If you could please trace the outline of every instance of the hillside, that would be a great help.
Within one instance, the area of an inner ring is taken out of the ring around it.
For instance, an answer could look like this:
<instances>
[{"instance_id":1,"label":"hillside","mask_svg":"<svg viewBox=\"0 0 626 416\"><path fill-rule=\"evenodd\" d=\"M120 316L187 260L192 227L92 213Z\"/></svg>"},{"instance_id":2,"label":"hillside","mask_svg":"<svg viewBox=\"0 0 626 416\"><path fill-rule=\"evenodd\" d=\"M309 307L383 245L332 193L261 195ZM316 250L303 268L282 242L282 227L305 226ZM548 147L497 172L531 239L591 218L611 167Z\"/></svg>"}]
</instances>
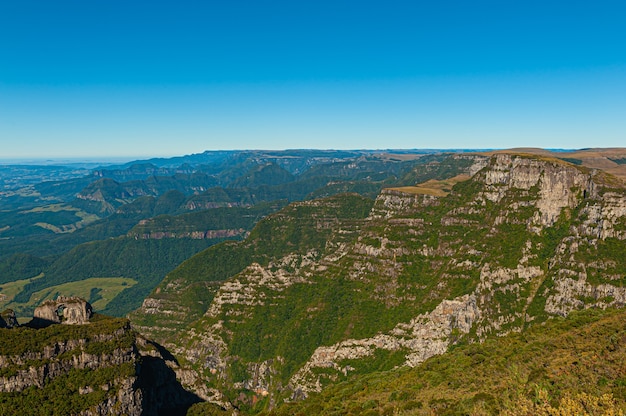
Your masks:
<instances>
[{"instance_id":1,"label":"hillside","mask_svg":"<svg viewBox=\"0 0 626 416\"><path fill-rule=\"evenodd\" d=\"M432 154L347 152L241 152L198 155L207 165L178 165L161 160L96 170L96 182L80 191L86 198L0 212L9 225L0 227L5 248L0 263L0 311L9 306L24 317L42 301L61 294L82 296L100 310L121 315L141 305L128 321L100 318L85 327L54 326L38 330L21 327L2 330L0 413L24 412L24 400L51 403L40 412L102 414L115 407L127 413L182 412L195 401L188 414L538 414L581 409L591 414L625 411L624 351L626 284L626 189L619 175L624 158L618 149L593 149L571 152L520 149L485 153ZM75 178L59 187L65 198L78 182ZM2 322L15 324L13 312L5 310ZM157 390L144 377L163 383ZM97 366L87 373L87 360ZM10 204L19 203L13 190Z\"/></svg>"},{"instance_id":2,"label":"hillside","mask_svg":"<svg viewBox=\"0 0 626 416\"><path fill-rule=\"evenodd\" d=\"M15 179L13 187L0 195L0 308L12 308L21 316L28 316L40 302L61 293L84 296L99 304L106 313L122 316L135 309L167 273L189 257L218 242L245 238L257 221L291 201L305 200L347 192L354 192L374 198L384 186L407 184L417 177L445 175L447 171L432 166L445 166L444 155L424 152L384 154L368 151L349 152L292 150L271 152L253 151L210 152L204 154L167 160L139 161L122 166L94 169L87 176L53 181L50 175L59 171L37 166L26 170L15 167L6 171L34 175L32 179ZM36 177L46 180L37 184ZM70 175L65 170L58 175Z\"/></svg>"},{"instance_id":3,"label":"hillside","mask_svg":"<svg viewBox=\"0 0 626 416\"><path fill-rule=\"evenodd\" d=\"M492 338L483 343L459 345L449 352L429 359L414 368L401 368L359 376L344 377L333 385L306 400L283 405L268 414L277 415L329 415L333 414L356 415L450 415L471 414L475 415L498 414L521 415L574 414L622 414L626 413L626 310L591 310L573 313L566 319L558 318L530 328L522 333L513 333L500 338ZM199 409L206 405L195 405Z\"/></svg>"},{"instance_id":4,"label":"hillside","mask_svg":"<svg viewBox=\"0 0 626 416\"><path fill-rule=\"evenodd\" d=\"M185 384L201 397L227 408L255 412L274 407L285 400L302 399L350 376L390 370L398 366L414 367L458 344L480 342L525 330L553 318L567 316L578 309L617 307L626 305L626 193L622 182L611 175L550 156L511 153L490 155L457 155L432 167L456 167L437 179L458 178L444 183L417 184L411 191L385 190L373 202L351 194L293 204L260 222L243 242L217 245L183 263L166 278L131 317L134 327L171 349L186 370Z\"/></svg>"},{"instance_id":5,"label":"hillside","mask_svg":"<svg viewBox=\"0 0 626 416\"><path fill-rule=\"evenodd\" d=\"M136 335L126 319L115 319L100 315L92 317L92 322L81 325L71 325L59 324L40 329L21 327L0 330L0 415L53 415L64 416L72 414L93 415L116 414L138 415L145 414L184 414L184 409L200 399L185 391L176 380L172 369L176 364L161 355L162 348Z\"/></svg>"},{"instance_id":6,"label":"hillside","mask_svg":"<svg viewBox=\"0 0 626 416\"><path fill-rule=\"evenodd\" d=\"M263 202L294 201L343 192L357 192L374 196L390 182L399 183L415 166L442 159L440 154L430 155L426 152L398 153L398 157L367 151L350 152L340 151L291 150L270 152L254 151L209 152L177 158L133 162L123 166L92 169L53 168L46 166L5 166L0 173L5 185L0 191L0 263L15 254L27 254L42 258L59 256L79 244L124 235L140 221L159 215L175 215L216 208L249 207Z\"/></svg>"}]
</instances>

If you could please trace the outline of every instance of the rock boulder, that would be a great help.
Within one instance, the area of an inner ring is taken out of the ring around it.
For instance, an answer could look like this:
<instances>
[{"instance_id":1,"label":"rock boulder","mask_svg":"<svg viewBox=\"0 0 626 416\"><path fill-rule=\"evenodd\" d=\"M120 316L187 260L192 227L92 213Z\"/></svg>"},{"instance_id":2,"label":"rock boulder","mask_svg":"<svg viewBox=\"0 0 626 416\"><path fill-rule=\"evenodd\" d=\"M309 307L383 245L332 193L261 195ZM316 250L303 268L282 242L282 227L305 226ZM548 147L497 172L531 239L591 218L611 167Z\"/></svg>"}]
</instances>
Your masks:
<instances>
[{"instance_id":1,"label":"rock boulder","mask_svg":"<svg viewBox=\"0 0 626 416\"><path fill-rule=\"evenodd\" d=\"M93 313L92 307L86 300L76 297L66 297L60 296L55 300L47 300L34 310L34 314L33 325L38 327L58 323L74 325L77 324L87 324Z\"/></svg>"}]
</instances>

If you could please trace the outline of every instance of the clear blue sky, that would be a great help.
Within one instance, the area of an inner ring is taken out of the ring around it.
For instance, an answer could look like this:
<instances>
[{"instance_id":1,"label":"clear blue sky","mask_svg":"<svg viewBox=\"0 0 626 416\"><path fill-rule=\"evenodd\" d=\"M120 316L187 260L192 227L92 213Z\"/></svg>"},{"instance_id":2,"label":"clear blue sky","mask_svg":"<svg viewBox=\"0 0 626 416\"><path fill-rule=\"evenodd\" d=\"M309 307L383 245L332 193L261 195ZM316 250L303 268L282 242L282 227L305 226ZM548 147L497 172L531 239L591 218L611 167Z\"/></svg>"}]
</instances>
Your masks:
<instances>
[{"instance_id":1,"label":"clear blue sky","mask_svg":"<svg viewBox=\"0 0 626 416\"><path fill-rule=\"evenodd\" d=\"M240 1L0 0L0 158L21 157L116 156L162 156L194 153L212 149L357 148L496 148L527 146L562 148L626 146L626 4L622 1L342 1Z\"/></svg>"}]
</instances>

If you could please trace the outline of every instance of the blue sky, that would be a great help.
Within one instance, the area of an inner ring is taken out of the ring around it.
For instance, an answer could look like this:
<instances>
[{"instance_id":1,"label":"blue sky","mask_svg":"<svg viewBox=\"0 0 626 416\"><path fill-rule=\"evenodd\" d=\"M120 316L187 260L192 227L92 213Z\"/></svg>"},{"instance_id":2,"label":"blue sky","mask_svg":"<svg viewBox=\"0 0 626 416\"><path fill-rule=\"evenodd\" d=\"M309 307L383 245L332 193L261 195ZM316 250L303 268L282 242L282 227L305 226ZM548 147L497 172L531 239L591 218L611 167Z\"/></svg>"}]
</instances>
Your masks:
<instances>
[{"instance_id":1,"label":"blue sky","mask_svg":"<svg viewBox=\"0 0 626 416\"><path fill-rule=\"evenodd\" d=\"M212 149L359 148L501 148L526 146L560 148L626 146L626 135L626 6L617 1L471 1L229 1L214 1L8 0L0 2L0 158L115 156L164 156L194 153Z\"/></svg>"}]
</instances>

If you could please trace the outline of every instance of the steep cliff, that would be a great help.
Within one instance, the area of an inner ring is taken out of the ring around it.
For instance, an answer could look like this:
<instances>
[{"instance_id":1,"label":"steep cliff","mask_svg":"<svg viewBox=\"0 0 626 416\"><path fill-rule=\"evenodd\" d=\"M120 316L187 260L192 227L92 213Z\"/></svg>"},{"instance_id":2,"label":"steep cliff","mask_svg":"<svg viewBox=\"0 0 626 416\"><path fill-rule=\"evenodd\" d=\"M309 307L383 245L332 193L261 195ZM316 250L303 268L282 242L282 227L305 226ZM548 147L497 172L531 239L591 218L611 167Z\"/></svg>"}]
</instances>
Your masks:
<instances>
[{"instance_id":1,"label":"steep cliff","mask_svg":"<svg viewBox=\"0 0 626 416\"><path fill-rule=\"evenodd\" d=\"M14 311L10 309L8 309L0 313L0 328L11 328L19 326L19 324L16 316Z\"/></svg>"},{"instance_id":2,"label":"steep cliff","mask_svg":"<svg viewBox=\"0 0 626 416\"><path fill-rule=\"evenodd\" d=\"M626 305L626 193L622 182L606 173L545 156L498 154L490 156L466 155L454 157L468 178L449 188L431 183L413 187L409 193L396 189L382 192L364 215L347 215L355 205L354 195L295 204L261 222L243 243L216 246L183 264L156 289L132 318L138 330L154 336L181 359L180 377L204 399L242 410L272 407L284 400L300 398L351 375L415 365L460 343L474 342L525 330L529 326L579 309L617 307Z\"/></svg>"},{"instance_id":3,"label":"steep cliff","mask_svg":"<svg viewBox=\"0 0 626 416\"><path fill-rule=\"evenodd\" d=\"M85 324L89 323L89 320L93 314L93 309L91 305L83 299L76 297L66 297L60 296L55 300L47 300L35 309L34 313L34 317L30 324L31 327L44 327L53 324L57 324L61 323L70 325Z\"/></svg>"},{"instance_id":4,"label":"steep cliff","mask_svg":"<svg viewBox=\"0 0 626 416\"><path fill-rule=\"evenodd\" d=\"M341 383L337 383L304 400L282 404L265 415L424 415L504 415L508 416L553 415L625 415L626 408L626 308L605 310L595 309L574 312L567 317L549 320L542 325L534 325L523 332L490 339L482 343L457 345L449 352L429 359L414 368L400 367L389 371L358 375Z\"/></svg>"},{"instance_id":5,"label":"steep cliff","mask_svg":"<svg viewBox=\"0 0 626 416\"><path fill-rule=\"evenodd\" d=\"M115 414L138 415L155 415L161 412L182 412L199 398L184 390L176 380L172 367L178 366L159 346L140 337L131 329L128 320L108 318L96 315L92 322L81 325L50 325L42 329L23 327L2 329L0 348L0 414L59 415L79 414L87 416Z\"/></svg>"}]
</instances>

